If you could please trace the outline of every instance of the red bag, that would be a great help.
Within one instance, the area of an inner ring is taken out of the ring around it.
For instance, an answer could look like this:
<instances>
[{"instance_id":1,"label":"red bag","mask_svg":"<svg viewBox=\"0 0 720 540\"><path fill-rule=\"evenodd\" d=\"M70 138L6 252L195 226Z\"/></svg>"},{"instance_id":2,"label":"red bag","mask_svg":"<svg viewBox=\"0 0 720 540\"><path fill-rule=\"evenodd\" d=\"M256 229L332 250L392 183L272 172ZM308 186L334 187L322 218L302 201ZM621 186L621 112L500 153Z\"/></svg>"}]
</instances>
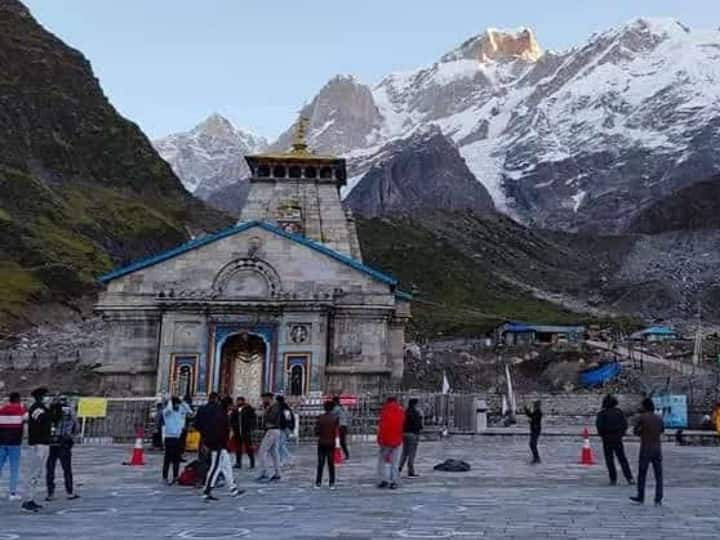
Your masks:
<instances>
[{"instance_id":1,"label":"red bag","mask_svg":"<svg viewBox=\"0 0 720 540\"><path fill-rule=\"evenodd\" d=\"M181 473L178 478L178 484L182 486L194 486L198 480L198 476L196 468L194 467L187 466Z\"/></svg>"},{"instance_id":2,"label":"red bag","mask_svg":"<svg viewBox=\"0 0 720 540\"><path fill-rule=\"evenodd\" d=\"M232 437L228 440L227 447L228 452L232 453L236 453L238 448L237 444L234 438Z\"/></svg>"}]
</instances>

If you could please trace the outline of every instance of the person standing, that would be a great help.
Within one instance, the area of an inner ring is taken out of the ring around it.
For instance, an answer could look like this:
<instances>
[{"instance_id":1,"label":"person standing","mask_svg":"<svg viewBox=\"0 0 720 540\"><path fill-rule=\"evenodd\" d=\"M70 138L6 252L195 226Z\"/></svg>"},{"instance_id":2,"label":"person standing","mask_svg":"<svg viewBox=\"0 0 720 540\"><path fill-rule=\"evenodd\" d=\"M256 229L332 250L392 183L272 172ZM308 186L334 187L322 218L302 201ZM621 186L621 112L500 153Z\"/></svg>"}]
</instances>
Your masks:
<instances>
[{"instance_id":1,"label":"person standing","mask_svg":"<svg viewBox=\"0 0 720 540\"><path fill-rule=\"evenodd\" d=\"M662 461L661 438L664 428L662 418L655 414L655 406L653 400L645 397L641 406L641 411L634 428L634 433L640 436L640 447L637 488L637 496L629 499L635 503L644 504L646 478L649 465L652 464L656 484L655 497L655 506L661 506L663 497L663 474Z\"/></svg>"},{"instance_id":2,"label":"person standing","mask_svg":"<svg viewBox=\"0 0 720 540\"><path fill-rule=\"evenodd\" d=\"M169 485L175 484L178 478L183 449L182 437L185 430L186 420L192 411L189 405L183 400L174 395L169 401L162 414L164 425L164 456L162 472L162 478ZM168 476L171 464L173 472L172 480L168 481Z\"/></svg>"},{"instance_id":3,"label":"person standing","mask_svg":"<svg viewBox=\"0 0 720 540\"><path fill-rule=\"evenodd\" d=\"M217 395L215 395L214 400L206 405L201 424L201 435L203 443L210 453L210 466L206 476L203 497L206 502L219 500L211 493L221 473L232 497L236 497L245 492L238 489L234 479L232 466L227 448L230 435L229 407L232 403L224 400L222 404L217 402Z\"/></svg>"},{"instance_id":4,"label":"person standing","mask_svg":"<svg viewBox=\"0 0 720 540\"><path fill-rule=\"evenodd\" d=\"M295 422L295 415L283 396L279 395L276 400L280 406L281 413L280 420L280 440L278 449L281 467L288 465L294 464L294 458L290 452L289 447L289 440L294 436Z\"/></svg>"},{"instance_id":5,"label":"person standing","mask_svg":"<svg viewBox=\"0 0 720 540\"><path fill-rule=\"evenodd\" d=\"M54 500L55 484L55 471L58 459L62 467L67 500L79 499L79 495L74 491L72 467L72 448L74 444L74 437L78 431L78 423L73 408L69 403L67 399L63 397L52 404L50 411L53 423L52 429L53 433L51 440L46 468L47 496L45 500L50 501Z\"/></svg>"},{"instance_id":6,"label":"person standing","mask_svg":"<svg viewBox=\"0 0 720 540\"><path fill-rule=\"evenodd\" d=\"M613 396L608 394L603 401L602 408L596 419L596 428L603 442L603 449L611 486L617 484L617 473L615 465L615 456L618 460L624 476L628 484L634 484L632 473L624 450L623 439L628 427L625 415L618 407L618 400Z\"/></svg>"},{"instance_id":7,"label":"person standing","mask_svg":"<svg viewBox=\"0 0 720 540\"><path fill-rule=\"evenodd\" d=\"M239 397L236 402L236 406L231 415L230 419L236 446L236 461L235 468L242 469L242 458L243 450L247 453L250 464L249 469L255 469L255 460L253 444L253 433L256 428L257 420L255 410L243 397Z\"/></svg>"},{"instance_id":8,"label":"person standing","mask_svg":"<svg viewBox=\"0 0 720 540\"><path fill-rule=\"evenodd\" d=\"M9 463L9 501L17 501L22 498L16 493L19 476L21 456L21 449L23 434L23 425L27 411L21 402L20 393L12 392L9 396L9 401L0 408L0 478L7 460Z\"/></svg>"},{"instance_id":9,"label":"person standing","mask_svg":"<svg viewBox=\"0 0 720 540\"><path fill-rule=\"evenodd\" d=\"M333 402L334 406L333 410L333 414L337 417L339 425L339 435L340 445L344 455L345 460L349 459L349 453L347 443L347 436L350 423L350 416L348 411L342 404L339 396L333 396Z\"/></svg>"},{"instance_id":10,"label":"person standing","mask_svg":"<svg viewBox=\"0 0 720 540\"><path fill-rule=\"evenodd\" d=\"M315 487L319 489L322 485L322 478L326 461L327 465L329 478L329 487L331 490L335 489L335 465L334 461L335 441L339 428L339 421L334 409L336 405L333 401L326 401L323 406L325 413L317 418L315 433L318 438L318 445L317 449L318 459Z\"/></svg>"},{"instance_id":11,"label":"person standing","mask_svg":"<svg viewBox=\"0 0 720 540\"><path fill-rule=\"evenodd\" d=\"M402 456L400 461L399 472L401 472L407 460L408 468L408 477L418 477L414 467L420 434L423 424L422 416L417 407L418 400L413 398L409 400L405 418L404 427Z\"/></svg>"},{"instance_id":12,"label":"person standing","mask_svg":"<svg viewBox=\"0 0 720 540\"><path fill-rule=\"evenodd\" d=\"M28 412L28 441L30 457L30 474L27 487L26 499L22 504L22 509L29 512L36 512L43 507L35 501L40 480L46 473L46 466L51 438L52 424L52 418L47 406L48 398L48 389L44 387L34 389L31 395L34 400Z\"/></svg>"},{"instance_id":13,"label":"person standing","mask_svg":"<svg viewBox=\"0 0 720 540\"><path fill-rule=\"evenodd\" d=\"M260 474L256 480L260 482L269 481L276 481L280 480L280 470L279 447L281 434L280 429L280 424L282 413L280 405L277 401L273 402L274 395L269 392L262 394L264 412L262 421L265 432L259 450L259 455L261 470Z\"/></svg>"},{"instance_id":14,"label":"person standing","mask_svg":"<svg viewBox=\"0 0 720 540\"><path fill-rule=\"evenodd\" d=\"M539 464L541 461L538 449L538 441L541 433L542 419L541 402L538 400L534 402L532 411L525 407L525 415L529 418L530 426L530 440L529 444L532 454L532 459L531 464Z\"/></svg>"},{"instance_id":15,"label":"person standing","mask_svg":"<svg viewBox=\"0 0 720 540\"><path fill-rule=\"evenodd\" d=\"M403 442L403 434L405 419L405 411L398 403L396 397L388 397L386 402L381 411L378 426L377 442L379 446L378 465L379 488L397 489L398 485L399 471L398 463Z\"/></svg>"}]
</instances>

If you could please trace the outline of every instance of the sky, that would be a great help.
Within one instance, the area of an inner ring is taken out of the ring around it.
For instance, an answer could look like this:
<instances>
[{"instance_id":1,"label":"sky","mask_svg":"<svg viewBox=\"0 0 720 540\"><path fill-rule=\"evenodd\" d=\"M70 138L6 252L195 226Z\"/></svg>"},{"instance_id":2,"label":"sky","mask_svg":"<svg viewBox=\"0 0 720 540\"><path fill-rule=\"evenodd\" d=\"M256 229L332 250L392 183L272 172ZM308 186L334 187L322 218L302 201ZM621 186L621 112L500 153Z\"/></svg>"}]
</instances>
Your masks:
<instances>
[{"instance_id":1,"label":"sky","mask_svg":"<svg viewBox=\"0 0 720 540\"><path fill-rule=\"evenodd\" d=\"M547 49L566 49L585 42L590 35L640 16L671 16L694 28L720 28L720 0L361 0L23 0L44 27L86 55L112 104L125 116L138 123L151 138L190 129L214 111L224 115L237 124L272 139L293 123L300 108L335 74L353 74L368 85L378 82L385 74L428 65L466 39L483 32L487 27L507 28L532 27L541 46Z\"/></svg>"}]
</instances>

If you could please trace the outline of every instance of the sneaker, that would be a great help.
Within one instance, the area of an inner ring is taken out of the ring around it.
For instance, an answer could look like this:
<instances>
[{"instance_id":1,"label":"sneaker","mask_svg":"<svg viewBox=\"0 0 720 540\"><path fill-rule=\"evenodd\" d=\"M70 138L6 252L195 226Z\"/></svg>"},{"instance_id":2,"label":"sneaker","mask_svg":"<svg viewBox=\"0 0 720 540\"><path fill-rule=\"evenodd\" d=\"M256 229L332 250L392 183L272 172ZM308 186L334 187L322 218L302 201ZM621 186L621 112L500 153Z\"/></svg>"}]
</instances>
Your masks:
<instances>
[{"instance_id":1,"label":"sneaker","mask_svg":"<svg viewBox=\"0 0 720 540\"><path fill-rule=\"evenodd\" d=\"M21 507L23 511L32 512L36 512L42 508L42 506L37 504L33 501L27 501L23 503L22 503Z\"/></svg>"},{"instance_id":2,"label":"sneaker","mask_svg":"<svg viewBox=\"0 0 720 540\"><path fill-rule=\"evenodd\" d=\"M237 497L245 493L245 490L237 489L239 488L234 488L230 493L232 497Z\"/></svg>"},{"instance_id":3,"label":"sneaker","mask_svg":"<svg viewBox=\"0 0 720 540\"><path fill-rule=\"evenodd\" d=\"M640 504L644 504L644 500L638 497L631 497L629 498L633 503Z\"/></svg>"},{"instance_id":4,"label":"sneaker","mask_svg":"<svg viewBox=\"0 0 720 540\"><path fill-rule=\"evenodd\" d=\"M203 496L203 500L206 502L214 501L218 501L219 499L211 494L212 493L204 493Z\"/></svg>"},{"instance_id":5,"label":"sneaker","mask_svg":"<svg viewBox=\"0 0 720 540\"><path fill-rule=\"evenodd\" d=\"M387 488L389 485L390 484L386 481L382 481L376 486L381 489L383 488Z\"/></svg>"},{"instance_id":6,"label":"sneaker","mask_svg":"<svg viewBox=\"0 0 720 540\"><path fill-rule=\"evenodd\" d=\"M10 495L9 493L8 500L12 502L18 501L23 499L22 498L21 496L16 494L17 493L11 493Z\"/></svg>"},{"instance_id":7,"label":"sneaker","mask_svg":"<svg viewBox=\"0 0 720 540\"><path fill-rule=\"evenodd\" d=\"M177 481L177 479L174 479L166 481L167 486L173 486Z\"/></svg>"},{"instance_id":8,"label":"sneaker","mask_svg":"<svg viewBox=\"0 0 720 540\"><path fill-rule=\"evenodd\" d=\"M334 484L330 484L329 487L329 489L334 491L336 488Z\"/></svg>"},{"instance_id":9,"label":"sneaker","mask_svg":"<svg viewBox=\"0 0 720 540\"><path fill-rule=\"evenodd\" d=\"M314 489L319 489L321 488L321 484L320 483L316 483L314 486Z\"/></svg>"},{"instance_id":10,"label":"sneaker","mask_svg":"<svg viewBox=\"0 0 720 540\"><path fill-rule=\"evenodd\" d=\"M67 500L76 500L80 498L80 497L78 494L74 493L72 494L68 494L67 496Z\"/></svg>"},{"instance_id":11,"label":"sneaker","mask_svg":"<svg viewBox=\"0 0 720 540\"><path fill-rule=\"evenodd\" d=\"M389 489L394 490L396 490L398 488L398 484L394 482L389 484Z\"/></svg>"},{"instance_id":12,"label":"sneaker","mask_svg":"<svg viewBox=\"0 0 720 540\"><path fill-rule=\"evenodd\" d=\"M279 481L281 478L281 476L277 474L274 474L269 480L270 482Z\"/></svg>"},{"instance_id":13,"label":"sneaker","mask_svg":"<svg viewBox=\"0 0 720 540\"><path fill-rule=\"evenodd\" d=\"M409 473L408 476L410 478L416 478L420 476L420 475L414 472L413 473Z\"/></svg>"}]
</instances>

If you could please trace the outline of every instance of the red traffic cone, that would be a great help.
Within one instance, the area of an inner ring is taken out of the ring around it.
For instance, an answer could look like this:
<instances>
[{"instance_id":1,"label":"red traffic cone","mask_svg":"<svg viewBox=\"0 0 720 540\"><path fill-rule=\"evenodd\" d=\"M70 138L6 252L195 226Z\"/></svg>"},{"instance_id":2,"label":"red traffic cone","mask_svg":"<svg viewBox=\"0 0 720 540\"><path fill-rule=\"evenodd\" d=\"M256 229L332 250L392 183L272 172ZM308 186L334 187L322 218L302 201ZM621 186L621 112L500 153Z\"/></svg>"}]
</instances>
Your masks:
<instances>
[{"instance_id":1,"label":"red traffic cone","mask_svg":"<svg viewBox=\"0 0 720 540\"><path fill-rule=\"evenodd\" d=\"M131 455L130 461L126 463L126 465L135 466L142 466L145 464L144 460L144 456L143 441L144 431L141 427L136 430L136 439Z\"/></svg>"},{"instance_id":2,"label":"red traffic cone","mask_svg":"<svg viewBox=\"0 0 720 540\"><path fill-rule=\"evenodd\" d=\"M580 461L581 465L588 466L592 465L595 463L593 451L590 445L590 435L588 430L586 426L583 432L583 447L581 453L581 459Z\"/></svg>"},{"instance_id":3,"label":"red traffic cone","mask_svg":"<svg viewBox=\"0 0 720 540\"><path fill-rule=\"evenodd\" d=\"M335 465L341 465L344 461L344 454L340 444L339 431L336 431L335 444L333 459Z\"/></svg>"}]
</instances>

